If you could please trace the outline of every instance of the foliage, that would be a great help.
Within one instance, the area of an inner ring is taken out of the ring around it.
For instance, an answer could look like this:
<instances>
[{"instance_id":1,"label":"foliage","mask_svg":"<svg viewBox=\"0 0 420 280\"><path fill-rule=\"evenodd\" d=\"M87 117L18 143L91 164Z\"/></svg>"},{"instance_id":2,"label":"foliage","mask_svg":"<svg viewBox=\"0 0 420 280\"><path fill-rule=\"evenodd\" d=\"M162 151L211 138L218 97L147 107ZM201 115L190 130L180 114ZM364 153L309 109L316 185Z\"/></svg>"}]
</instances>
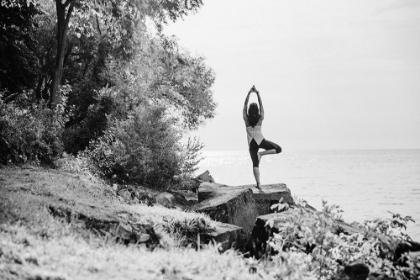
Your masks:
<instances>
[{"instance_id":1,"label":"foliage","mask_svg":"<svg viewBox=\"0 0 420 280\"><path fill-rule=\"evenodd\" d=\"M192 177L194 173L198 169L197 165L201 160L201 150L204 146L203 145L196 137L192 138L189 137L186 144L182 145L180 157L181 157L181 161L182 163L180 171L183 176L189 178L187 177Z\"/></svg>"},{"instance_id":2,"label":"foliage","mask_svg":"<svg viewBox=\"0 0 420 280\"><path fill-rule=\"evenodd\" d=\"M161 33L163 25L198 10L204 4L199 0L180 1L176 0L161 1L153 0L96 1L84 0L52 1L44 0L7 0L2 8L11 19L18 20L13 24L9 24L4 37L15 47L19 47L13 32L28 38L27 51L38 64L30 67L31 75L25 75L32 80L27 86L28 90L5 91L4 95L15 97L22 95L33 103L28 107L44 108L42 112L50 114L50 123L60 123L60 127L45 133L41 125L33 126L37 134L52 138L45 142L43 154L59 155L63 148L74 156L88 148L84 154L101 174L118 181L139 183L164 189L175 177L190 176L196 168L202 146L197 139L181 144L187 131L196 128L214 115L216 105L213 99L211 88L215 78L212 70L205 65L204 58L192 55L179 46L175 38L167 38ZM69 102L61 103L61 84L67 84L72 89L64 98ZM160 31L156 34L149 32L145 23L147 18L153 21ZM39 159L39 155L22 155L22 161ZM6 69L4 77L12 77L20 71ZM24 127L26 110L23 106L19 126ZM12 161L18 161L19 155L9 150L8 160L14 155ZM15 149L10 139L4 150ZM54 111L50 112L44 105L45 100ZM35 118L40 122L47 117L43 116ZM20 16L16 11L28 11ZM10 25L21 28L16 31ZM53 94L58 86L58 94Z\"/></svg>"},{"instance_id":3,"label":"foliage","mask_svg":"<svg viewBox=\"0 0 420 280\"><path fill-rule=\"evenodd\" d=\"M116 119L110 120L112 126L96 141L92 142L84 154L84 156L90 159L99 169L102 174L117 181L124 182L135 182L141 185L149 186L154 188L161 189L168 187L176 175L181 175L181 171L189 169L183 166L182 148L178 143L181 137L180 132L175 129L174 120L165 115L165 110L163 107L155 106L153 107L148 107L135 111L126 119L120 120Z\"/></svg>"},{"instance_id":4,"label":"foliage","mask_svg":"<svg viewBox=\"0 0 420 280\"><path fill-rule=\"evenodd\" d=\"M3 94L0 94L0 148L2 160L4 164L10 163L21 164L30 161L40 164L51 164L56 157L62 154L63 148L61 137L67 117L64 110L66 100L64 98L58 107L56 111L51 111L44 102L36 103L30 98L31 93L23 93L14 101L7 103L3 100ZM62 87L64 97L70 89L67 87Z\"/></svg>"},{"instance_id":5,"label":"foliage","mask_svg":"<svg viewBox=\"0 0 420 280\"><path fill-rule=\"evenodd\" d=\"M336 235L334 223L341 220L341 211L337 205L328 206L326 202L323 202L323 212L316 212L304 207L304 202L297 207L283 213L276 218L268 221L266 226L278 228L279 233L275 234L269 242L270 247L280 253L271 257L271 266L284 265L291 262L296 262L286 272L282 272L282 277L287 276L286 279L299 279L303 276L316 279L333 279L343 273L344 266L355 262L367 264L372 274L379 275L384 275L398 279L409 279L414 275L418 275L419 263L411 257L404 255L406 266L401 266L394 262L395 245L410 239L403 231L408 221L412 221L411 217L403 217L394 213L392 219L383 219L366 222L364 230L349 236L342 233ZM286 208L281 201L277 207Z\"/></svg>"},{"instance_id":6,"label":"foliage","mask_svg":"<svg viewBox=\"0 0 420 280\"><path fill-rule=\"evenodd\" d=\"M183 126L188 129L195 129L204 122L205 119L213 118L216 105L212 98L212 94L211 87L215 79L213 71L204 65L204 58L200 57L193 57L186 51L184 51L179 47L176 39L161 36L152 43L157 51L155 53L156 59L160 62L158 75L151 84L152 93L151 98L164 102L173 107L173 109L183 121Z\"/></svg>"},{"instance_id":7,"label":"foliage","mask_svg":"<svg viewBox=\"0 0 420 280\"><path fill-rule=\"evenodd\" d=\"M10 0L3 0L0 4L0 92L7 89L11 94L24 90L32 88L35 84L36 73L40 63L34 53L37 48L36 43L36 39L33 32L37 24L34 18L40 12L33 4L27 5L25 0L12 1ZM19 5L9 7L14 2Z\"/></svg>"}]
</instances>

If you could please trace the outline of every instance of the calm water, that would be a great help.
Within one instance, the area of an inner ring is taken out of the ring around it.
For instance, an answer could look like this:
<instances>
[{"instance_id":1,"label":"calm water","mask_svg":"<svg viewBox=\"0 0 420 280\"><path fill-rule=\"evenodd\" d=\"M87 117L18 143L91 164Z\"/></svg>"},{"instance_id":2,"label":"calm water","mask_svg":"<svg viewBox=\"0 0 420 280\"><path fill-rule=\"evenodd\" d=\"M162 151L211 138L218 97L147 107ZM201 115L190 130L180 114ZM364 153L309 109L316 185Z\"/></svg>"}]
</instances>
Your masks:
<instances>
[{"instance_id":1,"label":"calm water","mask_svg":"<svg viewBox=\"0 0 420 280\"><path fill-rule=\"evenodd\" d=\"M350 151L317 151L285 152L278 155L265 156L260 164L261 184L276 183L286 183L292 193L305 200L317 209L321 209L322 199L327 200L329 204L337 204L344 211L343 218L349 222L356 221L361 222L368 219L392 217L389 211L411 216L417 223L409 223L407 232L415 241L420 241L420 150L354 150ZM206 151L202 153L205 158L200 164L198 172L209 170L216 182L231 185L251 184L255 182L252 172L252 165L248 151Z\"/></svg>"}]
</instances>

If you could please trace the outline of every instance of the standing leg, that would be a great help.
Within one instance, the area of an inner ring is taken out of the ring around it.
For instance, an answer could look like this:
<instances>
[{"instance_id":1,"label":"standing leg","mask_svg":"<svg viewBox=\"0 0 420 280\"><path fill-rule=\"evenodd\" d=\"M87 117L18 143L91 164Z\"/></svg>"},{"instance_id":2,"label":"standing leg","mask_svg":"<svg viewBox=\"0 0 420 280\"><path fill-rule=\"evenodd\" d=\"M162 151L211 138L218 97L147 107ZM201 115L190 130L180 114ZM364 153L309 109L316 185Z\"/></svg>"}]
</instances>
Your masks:
<instances>
[{"instance_id":1,"label":"standing leg","mask_svg":"<svg viewBox=\"0 0 420 280\"><path fill-rule=\"evenodd\" d=\"M256 186L259 190L260 188L260 176L259 167L253 167L253 171L257 186Z\"/></svg>"},{"instance_id":2,"label":"standing leg","mask_svg":"<svg viewBox=\"0 0 420 280\"><path fill-rule=\"evenodd\" d=\"M253 165L253 172L254 176L257 186L258 189L260 189L260 180L259 163L258 152L258 148L256 149L251 149L249 150L251 158Z\"/></svg>"}]
</instances>

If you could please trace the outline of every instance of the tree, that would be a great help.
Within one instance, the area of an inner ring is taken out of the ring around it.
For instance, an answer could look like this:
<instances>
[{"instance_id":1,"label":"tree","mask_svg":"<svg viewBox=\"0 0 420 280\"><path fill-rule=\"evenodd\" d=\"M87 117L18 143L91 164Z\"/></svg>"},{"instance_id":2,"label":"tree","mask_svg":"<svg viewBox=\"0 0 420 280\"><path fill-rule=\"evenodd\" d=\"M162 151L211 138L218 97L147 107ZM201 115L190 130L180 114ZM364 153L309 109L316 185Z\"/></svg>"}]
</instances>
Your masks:
<instances>
[{"instance_id":1,"label":"tree","mask_svg":"<svg viewBox=\"0 0 420 280\"><path fill-rule=\"evenodd\" d=\"M105 26L109 36L115 43L121 40L127 33L127 23L132 23L128 25L136 27L139 22L143 22L147 15L154 20L157 26L161 28L162 23L166 23L167 19L175 20L187 14L191 11L195 11L202 5L202 1L198 0L167 0L163 1L155 0L130 0L114 1L101 0L97 1L79 0L66 0L64 3L60 0L56 0L57 26L57 46L56 63L51 87L50 98L50 103L53 108L58 100L57 91L62 78L64 57L67 40L70 20L74 13L81 19L89 19L83 22L88 25L81 26L81 25L75 27L88 33L90 29L94 29L94 24L100 30L99 25Z\"/></svg>"},{"instance_id":2,"label":"tree","mask_svg":"<svg viewBox=\"0 0 420 280\"><path fill-rule=\"evenodd\" d=\"M54 70L52 82L49 102L52 107L55 107L57 100L57 93L58 87L62 77L64 57L67 40L67 35L70 21L76 1L68 0L64 3L60 0L56 0L57 26L57 47L56 62Z\"/></svg>"}]
</instances>

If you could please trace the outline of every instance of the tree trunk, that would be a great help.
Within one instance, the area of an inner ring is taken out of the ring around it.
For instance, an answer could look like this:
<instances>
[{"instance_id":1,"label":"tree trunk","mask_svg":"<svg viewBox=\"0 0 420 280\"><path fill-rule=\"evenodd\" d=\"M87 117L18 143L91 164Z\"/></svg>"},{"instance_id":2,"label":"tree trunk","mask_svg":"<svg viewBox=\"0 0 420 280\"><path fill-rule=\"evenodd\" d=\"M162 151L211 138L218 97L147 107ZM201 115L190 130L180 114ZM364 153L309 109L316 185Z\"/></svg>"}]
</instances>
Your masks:
<instances>
[{"instance_id":1,"label":"tree trunk","mask_svg":"<svg viewBox=\"0 0 420 280\"><path fill-rule=\"evenodd\" d=\"M54 109L59 99L58 92L58 87L60 84L62 78L64 59L66 45L67 39L67 35L69 23L72 13L74 6L74 0L67 0L63 5L61 0L56 0L57 26L57 52L56 61L51 88L49 103L50 107Z\"/></svg>"}]
</instances>

